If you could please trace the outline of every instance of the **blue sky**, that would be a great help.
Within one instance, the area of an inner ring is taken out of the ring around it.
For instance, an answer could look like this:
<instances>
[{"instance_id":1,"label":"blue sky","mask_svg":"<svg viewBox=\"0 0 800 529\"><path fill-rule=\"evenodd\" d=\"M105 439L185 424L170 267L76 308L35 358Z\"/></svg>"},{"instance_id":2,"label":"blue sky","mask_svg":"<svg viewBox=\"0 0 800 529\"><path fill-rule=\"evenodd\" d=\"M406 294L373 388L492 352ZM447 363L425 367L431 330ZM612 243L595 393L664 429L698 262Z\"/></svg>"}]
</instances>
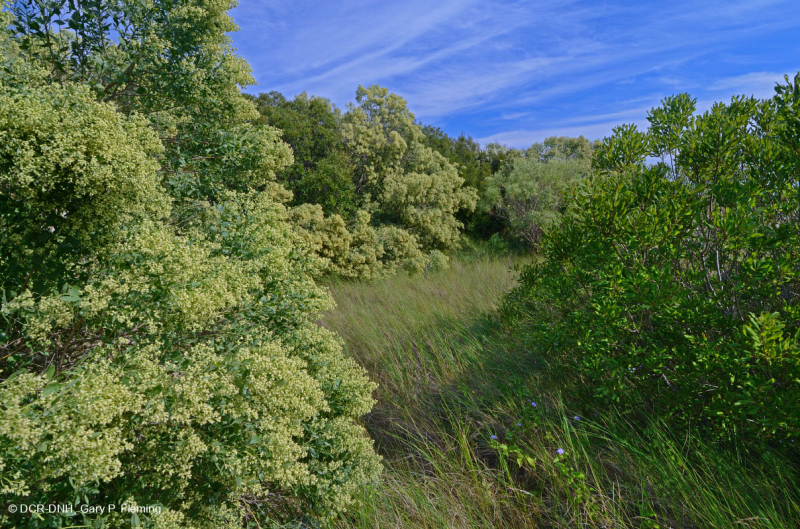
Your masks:
<instances>
[{"instance_id":1,"label":"blue sky","mask_svg":"<svg viewBox=\"0 0 800 529\"><path fill-rule=\"evenodd\" d=\"M530 1L510 2L489 0L393 1L242 0L231 14L242 30L232 35L235 47L250 62L258 85L246 90L253 93L277 90L290 97L303 91L328 98L343 109L353 99L357 85L380 84L403 96L418 119L456 136L463 131L484 144L494 141L514 147L526 147L551 135L581 135L594 139L609 135L613 126L626 122L646 126L646 112L665 96L688 91L703 109L736 93L768 98L776 81L800 70L800 0L598 1Z\"/></svg>"}]
</instances>

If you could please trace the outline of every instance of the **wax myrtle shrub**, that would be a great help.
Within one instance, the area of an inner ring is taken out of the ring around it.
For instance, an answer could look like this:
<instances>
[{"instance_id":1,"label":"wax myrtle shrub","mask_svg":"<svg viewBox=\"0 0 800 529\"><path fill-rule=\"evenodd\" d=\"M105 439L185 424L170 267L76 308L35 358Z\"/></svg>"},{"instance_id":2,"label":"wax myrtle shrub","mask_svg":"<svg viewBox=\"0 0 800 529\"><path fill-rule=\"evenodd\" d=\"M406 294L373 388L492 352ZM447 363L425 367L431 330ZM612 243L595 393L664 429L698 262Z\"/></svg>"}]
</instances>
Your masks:
<instances>
[{"instance_id":1,"label":"wax myrtle shrub","mask_svg":"<svg viewBox=\"0 0 800 529\"><path fill-rule=\"evenodd\" d=\"M322 520L348 507L361 485L376 479L381 465L358 419L371 408L373 385L353 361L344 357L339 338L316 324L319 312L332 307L331 297L312 280L325 264L291 225L286 190L275 182L275 172L291 161L291 153L274 128L255 123L256 109L238 93L238 83L247 82L246 64L234 57L224 33L235 28L226 13L230 3L198 1L150 4L118 2L19 3L0 13L5 30L0 35L0 287L0 525L8 527L266 527L295 519ZM162 514L80 514L79 505L118 505L162 506ZM75 513L11 514L9 504L73 504ZM105 40L80 37L87 25L112 21L128 32ZM56 32L46 24L69 20L69 29Z\"/></svg>"},{"instance_id":2,"label":"wax myrtle shrub","mask_svg":"<svg viewBox=\"0 0 800 529\"><path fill-rule=\"evenodd\" d=\"M694 100L684 94L667 98L647 115L651 126L645 133L630 125L616 128L595 153L593 174L575 187L563 223L543 236L544 260L525 268L520 285L506 298L506 317L526 332L531 344L554 362L575 373L593 396L623 404L629 409L647 409L707 427L711 432L781 439L800 435L800 302L800 249L798 207L800 200L800 158L798 150L800 95L800 75L776 88L776 97L764 101L739 97L697 115Z\"/></svg>"}]
</instances>

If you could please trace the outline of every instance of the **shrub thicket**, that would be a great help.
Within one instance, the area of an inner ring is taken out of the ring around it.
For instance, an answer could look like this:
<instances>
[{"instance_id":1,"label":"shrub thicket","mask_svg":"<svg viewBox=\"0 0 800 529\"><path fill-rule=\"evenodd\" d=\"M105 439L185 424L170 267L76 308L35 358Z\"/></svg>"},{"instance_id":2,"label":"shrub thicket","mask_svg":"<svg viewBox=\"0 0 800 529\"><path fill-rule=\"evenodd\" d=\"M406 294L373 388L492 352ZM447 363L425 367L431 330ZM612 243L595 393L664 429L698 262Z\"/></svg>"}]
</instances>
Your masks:
<instances>
[{"instance_id":1,"label":"shrub thicket","mask_svg":"<svg viewBox=\"0 0 800 529\"><path fill-rule=\"evenodd\" d=\"M502 219L507 226L507 234L512 238L521 239L528 248L537 248L543 232L556 227L560 221L565 207L565 199L569 186L589 174L594 146L582 136L578 138L554 137L547 138L543 143L535 143L522 154L512 157L491 177L487 179L481 203L483 209Z\"/></svg>"},{"instance_id":2,"label":"shrub thicket","mask_svg":"<svg viewBox=\"0 0 800 529\"><path fill-rule=\"evenodd\" d=\"M301 94L290 102L278 93L262 94L254 99L265 122L284 129L283 137L294 148L295 162L278 173L278 180L295 193L288 202L293 206L291 218L298 232L327 264L326 270L345 277L371 279L391 274L400 268L415 271L444 266L448 260L443 253L460 247L463 224L457 215L474 210L478 192L466 185L455 164L427 145L425 134L402 98L379 86L358 87L355 103L343 114L326 100Z\"/></svg>"},{"instance_id":3,"label":"shrub thicket","mask_svg":"<svg viewBox=\"0 0 800 529\"><path fill-rule=\"evenodd\" d=\"M354 177L357 191L361 197L363 207L381 224L391 224L405 229L417 239L421 248L428 250L444 250L458 248L462 223L454 216L460 209L474 209L478 194L470 188L461 187L464 181L458 174L457 168L443 156L426 145L421 127L417 124L403 99L378 86L368 88L359 87L356 93L357 105L351 105L344 121L343 132L347 147L355 161Z\"/></svg>"},{"instance_id":4,"label":"shrub thicket","mask_svg":"<svg viewBox=\"0 0 800 529\"><path fill-rule=\"evenodd\" d=\"M459 174L464 180L464 185L473 188L480 198L484 195L487 181L502 164L502 159L498 159L497 154L503 157L509 150L495 150L481 147L471 136L467 136L463 133L456 138L448 135L438 127L427 125L422 128L425 138L425 143L448 159L457 169ZM473 239L487 240L504 229L503 220L484 207L477 207L473 210L462 210L458 212L457 217L464 225L464 232Z\"/></svg>"},{"instance_id":5,"label":"shrub thicket","mask_svg":"<svg viewBox=\"0 0 800 529\"><path fill-rule=\"evenodd\" d=\"M784 438L800 434L800 302L800 209L800 75L778 88L775 98L762 101L738 97L695 116L695 102L685 94L664 99L663 106L649 112L650 129L642 133L633 126L618 127L594 155L595 174L577 186L563 223L543 238L544 261L528 267L506 303L507 315L522 324L533 346L579 375L596 396L638 407L644 403L682 420L703 423L718 433L744 432L750 435ZM661 161L646 166L647 156Z\"/></svg>"},{"instance_id":6,"label":"shrub thicket","mask_svg":"<svg viewBox=\"0 0 800 529\"><path fill-rule=\"evenodd\" d=\"M380 464L358 418L370 409L373 386L354 362L344 357L339 338L315 324L320 311L333 306L328 293L312 281L323 264L291 226L285 191L274 182L274 172L291 162L291 153L273 128L255 124L256 108L239 94L239 85L249 80L246 64L233 54L225 33L236 28L226 13L229 1L198 0L176 4L91 3L19 1L0 17L13 30L0 34L3 62L0 74L0 359L0 525L13 527L104 526L196 527L215 528L279 522L302 516L328 516L348 507L360 486L376 478ZM77 516L48 511L39 516L9 511L8 504L73 504ZM122 514L119 505L163 506L161 514ZM115 513L80 514L79 504L119 506ZM70 29L54 32L55 21L67 21Z\"/></svg>"}]
</instances>

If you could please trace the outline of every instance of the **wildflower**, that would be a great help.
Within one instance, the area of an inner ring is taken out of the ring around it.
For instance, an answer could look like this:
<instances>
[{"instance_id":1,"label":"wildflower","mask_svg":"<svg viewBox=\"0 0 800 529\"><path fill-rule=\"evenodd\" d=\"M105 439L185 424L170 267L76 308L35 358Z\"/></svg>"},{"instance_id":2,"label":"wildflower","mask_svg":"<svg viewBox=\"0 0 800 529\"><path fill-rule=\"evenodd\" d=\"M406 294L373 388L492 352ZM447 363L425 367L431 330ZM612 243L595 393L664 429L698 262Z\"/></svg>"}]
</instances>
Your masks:
<instances>
[{"instance_id":1,"label":"wildflower","mask_svg":"<svg viewBox=\"0 0 800 529\"><path fill-rule=\"evenodd\" d=\"M564 454L564 450L562 448L558 448L556 452L560 455Z\"/></svg>"},{"instance_id":2,"label":"wildflower","mask_svg":"<svg viewBox=\"0 0 800 529\"><path fill-rule=\"evenodd\" d=\"M533 407L536 407L537 405L537 403L533 402L531 403Z\"/></svg>"},{"instance_id":3,"label":"wildflower","mask_svg":"<svg viewBox=\"0 0 800 529\"><path fill-rule=\"evenodd\" d=\"M580 421L580 417L578 416L574 416L574 420L576 421Z\"/></svg>"},{"instance_id":4,"label":"wildflower","mask_svg":"<svg viewBox=\"0 0 800 529\"><path fill-rule=\"evenodd\" d=\"M496 440L497 438L497 436L495 435L491 435L491 439Z\"/></svg>"},{"instance_id":5,"label":"wildflower","mask_svg":"<svg viewBox=\"0 0 800 529\"><path fill-rule=\"evenodd\" d=\"M521 423L517 423L517 426L520 427L521 427Z\"/></svg>"}]
</instances>

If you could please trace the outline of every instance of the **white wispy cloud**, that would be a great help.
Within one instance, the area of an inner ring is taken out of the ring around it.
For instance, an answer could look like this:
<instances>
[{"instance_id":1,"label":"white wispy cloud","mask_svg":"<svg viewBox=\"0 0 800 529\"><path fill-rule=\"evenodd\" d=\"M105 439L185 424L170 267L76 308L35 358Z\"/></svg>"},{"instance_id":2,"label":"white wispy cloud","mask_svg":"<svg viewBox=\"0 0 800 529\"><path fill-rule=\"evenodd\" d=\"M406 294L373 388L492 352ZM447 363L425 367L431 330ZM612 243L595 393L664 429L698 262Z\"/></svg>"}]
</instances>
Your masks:
<instances>
[{"instance_id":1,"label":"white wispy cloud","mask_svg":"<svg viewBox=\"0 0 800 529\"><path fill-rule=\"evenodd\" d=\"M644 118L643 100L652 107L661 97L685 90L706 101L723 99L735 92L767 97L785 69L800 66L789 48L781 58L750 44L746 59L738 47L743 42L766 42L778 32L800 27L800 4L794 0L724 0L633 3L613 0L600 4L586 0L545 1L541 0L444 0L434 4L421 0L385 0L379 3L357 0L328 3L306 0L246 0L232 12L243 31L233 35L234 42L252 65L259 84L253 91L278 90L289 96L305 91L328 98L340 106L353 99L356 86L379 83L406 98L417 117L428 122L463 123L481 130L476 135L525 143L531 138L580 130L587 136L603 137L617 123ZM749 66L763 60L761 68Z\"/></svg>"},{"instance_id":2,"label":"white wispy cloud","mask_svg":"<svg viewBox=\"0 0 800 529\"><path fill-rule=\"evenodd\" d=\"M638 118L623 120L610 120L602 122L578 122L574 125L558 124L551 124L546 127L523 130L516 130L497 133L484 137L476 139L482 147L490 143L497 143L514 148L526 148L551 136L565 136L574 137L583 136L592 141L610 136L613 129L623 123L634 124L641 130L645 130L648 126L644 112Z\"/></svg>"},{"instance_id":3,"label":"white wispy cloud","mask_svg":"<svg viewBox=\"0 0 800 529\"><path fill-rule=\"evenodd\" d=\"M752 72L746 74L718 79L712 84L710 88L715 91L723 91L729 94L743 94L747 96L753 96L757 98L768 98L775 94L774 89L776 83L784 81L784 75L789 72Z\"/></svg>"}]
</instances>

